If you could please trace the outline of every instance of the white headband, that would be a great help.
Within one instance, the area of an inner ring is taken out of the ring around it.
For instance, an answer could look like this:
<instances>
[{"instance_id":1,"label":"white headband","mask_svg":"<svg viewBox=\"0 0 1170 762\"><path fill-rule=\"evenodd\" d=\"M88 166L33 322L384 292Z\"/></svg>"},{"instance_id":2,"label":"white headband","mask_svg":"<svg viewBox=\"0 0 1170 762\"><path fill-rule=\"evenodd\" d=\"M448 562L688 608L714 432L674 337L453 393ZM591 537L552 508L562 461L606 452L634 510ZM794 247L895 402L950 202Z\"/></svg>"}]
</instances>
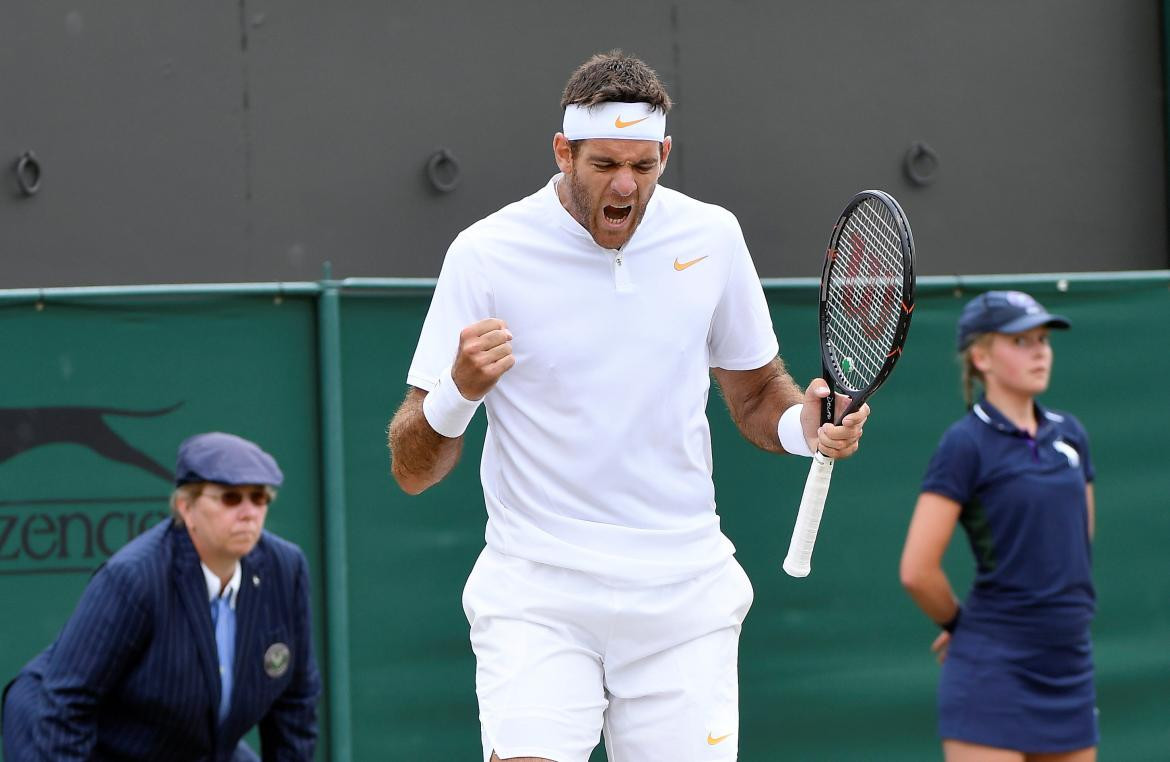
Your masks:
<instances>
[{"instance_id":1,"label":"white headband","mask_svg":"<svg viewBox=\"0 0 1170 762\"><path fill-rule=\"evenodd\" d=\"M604 102L593 106L569 105L564 111L563 134L570 140L595 138L663 141L665 136L666 113L645 103Z\"/></svg>"}]
</instances>

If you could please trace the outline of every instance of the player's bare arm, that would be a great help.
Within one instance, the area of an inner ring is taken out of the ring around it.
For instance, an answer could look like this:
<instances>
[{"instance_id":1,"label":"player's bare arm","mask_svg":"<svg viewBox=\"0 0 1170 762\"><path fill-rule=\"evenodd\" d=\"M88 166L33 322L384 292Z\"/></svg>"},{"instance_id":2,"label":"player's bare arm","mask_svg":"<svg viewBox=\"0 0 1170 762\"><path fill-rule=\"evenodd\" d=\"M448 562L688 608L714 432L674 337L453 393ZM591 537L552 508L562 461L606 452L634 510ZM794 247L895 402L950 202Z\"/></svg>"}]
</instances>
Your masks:
<instances>
[{"instance_id":1,"label":"player's bare arm","mask_svg":"<svg viewBox=\"0 0 1170 762\"><path fill-rule=\"evenodd\" d=\"M418 494L445 478L458 462L462 447L462 436L448 437L436 432L423 412L427 391L412 387L390 423L388 433L392 473L399 486L409 494ZM503 321L494 318L476 322L460 331L458 351L450 372L459 395L468 400L478 401L486 395L504 373L514 365L511 344L512 335Z\"/></svg>"},{"instance_id":2,"label":"player's bare arm","mask_svg":"<svg viewBox=\"0 0 1170 762\"><path fill-rule=\"evenodd\" d=\"M828 385L821 379L814 379L803 392L787 371L782 360L778 356L772 362L755 370L735 371L718 368L712 370L725 399L732 417L743 436L756 446L770 452L785 452L779 441L776 425L780 415L792 405L804 403L801 420L810 449L816 449L833 458L844 458L856 452L864 424L870 411L867 403L836 425L820 425L820 400L829 394ZM849 399L838 394L843 410Z\"/></svg>"},{"instance_id":3,"label":"player's bare arm","mask_svg":"<svg viewBox=\"0 0 1170 762\"><path fill-rule=\"evenodd\" d=\"M781 358L777 357L759 369L743 371L712 368L712 372L719 386L733 420L743 436L755 446L766 451L780 453L785 452L779 441L776 426L780 414L789 407L803 401L804 394L787 371Z\"/></svg>"},{"instance_id":4,"label":"player's bare arm","mask_svg":"<svg viewBox=\"0 0 1170 762\"><path fill-rule=\"evenodd\" d=\"M388 443L390 451L392 475L403 490L412 495L418 494L442 480L457 465L462 449L462 437L448 438L436 433L427 421L423 412L423 404L427 391L411 387L390 423L388 430Z\"/></svg>"}]
</instances>

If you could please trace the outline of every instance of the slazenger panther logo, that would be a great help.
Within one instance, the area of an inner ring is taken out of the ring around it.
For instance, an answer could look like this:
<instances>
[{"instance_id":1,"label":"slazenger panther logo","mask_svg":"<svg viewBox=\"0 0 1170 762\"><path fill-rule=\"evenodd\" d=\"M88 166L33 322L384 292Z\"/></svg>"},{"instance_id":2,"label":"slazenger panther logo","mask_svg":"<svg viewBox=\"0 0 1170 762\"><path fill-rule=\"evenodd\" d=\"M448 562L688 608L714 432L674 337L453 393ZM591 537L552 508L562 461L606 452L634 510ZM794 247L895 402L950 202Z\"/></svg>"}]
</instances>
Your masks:
<instances>
[{"instance_id":1,"label":"slazenger panther logo","mask_svg":"<svg viewBox=\"0 0 1170 762\"><path fill-rule=\"evenodd\" d=\"M138 417L156 417L172 412L184 403L181 402L166 408L148 411L140 411L102 407L58 407L0 408L0 464L25 451L49 444L70 443L83 446L108 459L140 468L169 482L173 478L171 472L145 453L131 445L111 428L103 418L107 415Z\"/></svg>"},{"instance_id":2,"label":"slazenger panther logo","mask_svg":"<svg viewBox=\"0 0 1170 762\"><path fill-rule=\"evenodd\" d=\"M77 469L76 450L63 448L28 461L34 470L18 471L25 463L4 465L24 454L53 444L78 445L108 461L127 465L170 484L173 473L144 451L130 443L107 423L107 416L146 418L160 417L182 406L182 402L164 408L144 411L110 407L84 406L53 406L0 409L0 465L18 475L0 497L0 574L88 573L120 547L168 516L165 494L143 494L144 487L131 477L93 473L92 463ZM95 494L92 485L117 485L127 482L138 485L118 494ZM13 495L13 484L26 484L36 492L30 495Z\"/></svg>"}]
</instances>

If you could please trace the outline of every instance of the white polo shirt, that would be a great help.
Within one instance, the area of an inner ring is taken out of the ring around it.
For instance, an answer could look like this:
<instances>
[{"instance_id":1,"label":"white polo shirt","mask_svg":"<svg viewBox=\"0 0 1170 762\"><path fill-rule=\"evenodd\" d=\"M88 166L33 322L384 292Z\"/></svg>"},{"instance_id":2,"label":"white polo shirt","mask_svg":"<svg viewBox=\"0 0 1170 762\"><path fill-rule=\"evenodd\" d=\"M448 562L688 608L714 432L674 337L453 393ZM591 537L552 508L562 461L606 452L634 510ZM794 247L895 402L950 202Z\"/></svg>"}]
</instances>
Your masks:
<instances>
[{"instance_id":1,"label":"white polo shirt","mask_svg":"<svg viewBox=\"0 0 1170 762\"><path fill-rule=\"evenodd\" d=\"M512 333L515 364L484 398L489 421L480 469L487 511L486 543L500 553L595 574L618 584L661 584L688 578L715 566L735 551L719 527L712 481L712 457L706 409L710 366L739 371L760 368L776 357L778 347L760 282L734 215L659 185L633 238L620 250L602 249L560 203L555 190L558 174L540 191L489 216L463 231L449 248L406 381L429 392L456 354L460 330L489 316L504 320Z\"/></svg>"}]
</instances>

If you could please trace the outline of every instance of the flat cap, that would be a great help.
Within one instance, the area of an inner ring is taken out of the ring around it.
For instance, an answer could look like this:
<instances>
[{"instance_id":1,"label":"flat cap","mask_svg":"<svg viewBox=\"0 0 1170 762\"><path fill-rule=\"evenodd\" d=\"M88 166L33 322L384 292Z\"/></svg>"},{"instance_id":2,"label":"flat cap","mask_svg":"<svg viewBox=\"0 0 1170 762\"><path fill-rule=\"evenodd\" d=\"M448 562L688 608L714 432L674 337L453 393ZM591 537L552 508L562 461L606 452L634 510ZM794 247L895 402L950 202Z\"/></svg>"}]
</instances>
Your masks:
<instances>
[{"instance_id":1,"label":"flat cap","mask_svg":"<svg viewBox=\"0 0 1170 762\"><path fill-rule=\"evenodd\" d=\"M197 482L212 482L231 485L257 484L278 487L283 483L283 475L274 458L253 442L231 434L219 432L209 432L192 436L183 441L179 447L175 473L176 485Z\"/></svg>"}]
</instances>

